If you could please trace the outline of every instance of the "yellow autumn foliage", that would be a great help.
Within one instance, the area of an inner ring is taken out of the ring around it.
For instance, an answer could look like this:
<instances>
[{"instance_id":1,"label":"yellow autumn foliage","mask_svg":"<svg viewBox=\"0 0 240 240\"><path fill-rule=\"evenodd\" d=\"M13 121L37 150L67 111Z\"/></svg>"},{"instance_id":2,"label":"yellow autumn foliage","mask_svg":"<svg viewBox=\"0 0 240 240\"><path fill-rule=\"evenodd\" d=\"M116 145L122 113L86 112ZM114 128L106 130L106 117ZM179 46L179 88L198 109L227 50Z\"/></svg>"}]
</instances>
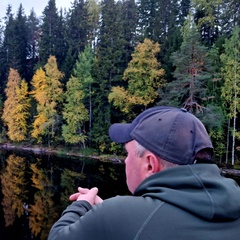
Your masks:
<instances>
[{"instance_id":1,"label":"yellow autumn foliage","mask_svg":"<svg viewBox=\"0 0 240 240\"><path fill-rule=\"evenodd\" d=\"M28 127L27 122L29 115L30 104L30 100L28 96L28 86L26 80L21 80L20 76L16 70L10 69L7 86L5 90L7 98L4 104L2 119L3 119L4 123L7 127L7 133L9 137L12 141L21 141L26 139Z\"/></svg>"},{"instance_id":2,"label":"yellow autumn foliage","mask_svg":"<svg viewBox=\"0 0 240 240\"><path fill-rule=\"evenodd\" d=\"M163 78L165 73L160 64L157 60L156 55L160 50L160 45L157 43L153 43L150 39L145 39L144 42L137 45L133 54L132 55L132 59L129 64L123 75L123 80L128 81L128 85L127 90L119 86L113 87L109 96L109 101L112 102L115 107L119 107L121 111L126 113L130 113L133 107L137 105L141 105L146 108L150 104L154 102L158 96L158 89L164 86L165 82Z\"/></svg>"}]
</instances>

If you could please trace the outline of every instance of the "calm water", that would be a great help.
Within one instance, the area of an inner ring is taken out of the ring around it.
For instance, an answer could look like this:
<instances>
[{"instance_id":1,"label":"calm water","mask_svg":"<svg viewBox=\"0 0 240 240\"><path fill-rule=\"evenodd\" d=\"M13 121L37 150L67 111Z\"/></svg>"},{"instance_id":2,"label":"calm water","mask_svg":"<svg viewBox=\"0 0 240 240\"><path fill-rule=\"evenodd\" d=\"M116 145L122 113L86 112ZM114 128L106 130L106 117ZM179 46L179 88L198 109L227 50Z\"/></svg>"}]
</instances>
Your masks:
<instances>
[{"instance_id":1,"label":"calm water","mask_svg":"<svg viewBox=\"0 0 240 240\"><path fill-rule=\"evenodd\" d=\"M45 240L52 225L59 217L61 213L70 202L68 199L69 195L76 191L78 186L86 187L90 188L95 186L99 188L99 195L104 199L117 195L122 195L129 194L125 181L124 164L106 162L85 158L80 158L66 157L62 158L54 156L39 155L31 154L28 152L9 152L0 151L0 200L1 204L0 211L0 239L19 240L37 239Z\"/></svg>"}]
</instances>

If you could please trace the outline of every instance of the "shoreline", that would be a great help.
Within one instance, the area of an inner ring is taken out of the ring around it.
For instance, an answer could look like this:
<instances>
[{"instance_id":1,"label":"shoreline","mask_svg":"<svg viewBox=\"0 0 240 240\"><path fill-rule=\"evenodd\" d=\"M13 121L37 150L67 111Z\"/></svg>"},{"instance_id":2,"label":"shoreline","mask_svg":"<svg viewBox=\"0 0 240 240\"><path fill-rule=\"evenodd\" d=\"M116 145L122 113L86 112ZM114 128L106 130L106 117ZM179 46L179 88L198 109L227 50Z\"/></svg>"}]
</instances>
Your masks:
<instances>
[{"instance_id":1,"label":"shoreline","mask_svg":"<svg viewBox=\"0 0 240 240\"><path fill-rule=\"evenodd\" d=\"M9 143L0 143L0 149L7 150L20 150L28 152L31 152L38 155L47 154L59 155L66 156L81 157L79 158L84 157L103 161L107 161L115 163L123 164L123 159L122 159L117 156L100 156L86 155L78 153L70 152L62 152L60 155L58 150L56 149L50 149L46 147L34 146L23 146L25 145L17 146L16 145ZM223 175L233 176L236 177L240 177L240 170L231 168L223 167L219 167Z\"/></svg>"},{"instance_id":2,"label":"shoreline","mask_svg":"<svg viewBox=\"0 0 240 240\"><path fill-rule=\"evenodd\" d=\"M16 145L9 143L1 143L0 146L0 151L1 149L6 150L20 150L28 152L31 152L38 155L47 154L59 155L59 151L55 149L50 149L46 147L32 146L23 146L25 145L17 146ZM61 155L71 156L76 157L85 157L93 159L102 160L108 161L116 163L123 163L123 160L122 160L116 156L105 156L103 157L99 156L87 155L70 152L62 152Z\"/></svg>"}]
</instances>

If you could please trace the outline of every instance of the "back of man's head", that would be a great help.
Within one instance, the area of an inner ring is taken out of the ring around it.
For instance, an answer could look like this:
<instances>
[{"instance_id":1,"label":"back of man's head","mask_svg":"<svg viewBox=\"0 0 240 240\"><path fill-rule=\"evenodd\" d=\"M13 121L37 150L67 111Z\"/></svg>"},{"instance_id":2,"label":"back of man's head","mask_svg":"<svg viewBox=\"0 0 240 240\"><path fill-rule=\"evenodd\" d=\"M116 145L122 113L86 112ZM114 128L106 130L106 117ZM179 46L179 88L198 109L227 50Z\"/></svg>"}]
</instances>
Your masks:
<instances>
[{"instance_id":1,"label":"back of man's head","mask_svg":"<svg viewBox=\"0 0 240 240\"><path fill-rule=\"evenodd\" d=\"M210 162L213 155L213 147L209 136L204 126L200 120L186 110L172 107L159 106L157 107L149 108L135 118L132 123L127 124L117 123L112 125L109 130L109 136L114 142L121 143L126 143L130 141L135 140L145 148L165 160L175 164L182 165L191 164L195 163L195 160L201 160L201 162ZM200 159L206 159L203 161Z\"/></svg>"}]
</instances>

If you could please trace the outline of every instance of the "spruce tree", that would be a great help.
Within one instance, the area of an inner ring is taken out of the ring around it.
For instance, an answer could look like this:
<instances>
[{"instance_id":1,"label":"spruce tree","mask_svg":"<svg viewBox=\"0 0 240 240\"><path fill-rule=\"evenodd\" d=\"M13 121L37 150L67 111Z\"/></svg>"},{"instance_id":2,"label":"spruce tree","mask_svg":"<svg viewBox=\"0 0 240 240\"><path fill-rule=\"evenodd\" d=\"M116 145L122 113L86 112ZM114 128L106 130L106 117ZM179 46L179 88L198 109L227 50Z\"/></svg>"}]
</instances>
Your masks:
<instances>
[{"instance_id":1,"label":"spruce tree","mask_svg":"<svg viewBox=\"0 0 240 240\"><path fill-rule=\"evenodd\" d=\"M36 14L33 9L32 9L29 16L28 17L27 21L28 35L27 37L28 41L28 48L27 67L27 75L26 79L30 82L30 81L32 78L34 71L36 65L37 65L39 58L39 53L40 29L40 22L36 15Z\"/></svg>"},{"instance_id":2,"label":"spruce tree","mask_svg":"<svg viewBox=\"0 0 240 240\"><path fill-rule=\"evenodd\" d=\"M116 2L113 0L104 0L102 3L102 12L100 22L100 27L98 47L96 53L96 59L94 69L95 82L93 85L94 96L93 125L93 136L92 140L103 150L105 149L109 140L107 133L111 120L111 118L114 118L114 113L111 114L111 105L108 101L108 95L112 86L118 85L122 82L121 79L126 66L125 60L123 56L126 43L123 26L123 8L121 2Z\"/></svg>"},{"instance_id":3,"label":"spruce tree","mask_svg":"<svg viewBox=\"0 0 240 240\"><path fill-rule=\"evenodd\" d=\"M221 18L220 20L221 13L223 9L221 9L221 5L224 0L213 0L209 1L205 0L192 0L193 7L194 7L196 11L195 16L195 20L199 29L199 31L201 34L201 38L202 42L208 46L210 46L214 44L219 37L220 33L219 33L221 28L220 26Z\"/></svg>"},{"instance_id":4,"label":"spruce tree","mask_svg":"<svg viewBox=\"0 0 240 240\"><path fill-rule=\"evenodd\" d=\"M231 36L232 33L235 26L240 26L240 4L239 0L222 0L222 4L220 5L220 9L221 15L220 13L221 27L221 33L222 35Z\"/></svg>"},{"instance_id":5,"label":"spruce tree","mask_svg":"<svg viewBox=\"0 0 240 240\"><path fill-rule=\"evenodd\" d=\"M138 7L139 18L138 23L138 32L140 41L143 41L143 39L147 38L155 42L159 42L161 46L161 51L157 57L159 61L161 61L166 72L166 77L171 80L172 76L173 67L171 62L170 57L173 52L178 50L182 40L181 36L180 29L188 13L190 5L190 0L172 0L168 1L162 0L143 0L141 1L137 1Z\"/></svg>"},{"instance_id":6,"label":"spruce tree","mask_svg":"<svg viewBox=\"0 0 240 240\"><path fill-rule=\"evenodd\" d=\"M66 50L65 32L64 27L63 20L62 16L59 16L56 6L55 0L49 0L48 4L45 8L43 12L43 16L42 20L43 22L41 26L42 31L39 46L39 55L41 66L45 65L48 60L49 56L51 55L56 57L59 65L60 70L65 59L67 48Z\"/></svg>"},{"instance_id":7,"label":"spruce tree","mask_svg":"<svg viewBox=\"0 0 240 240\"><path fill-rule=\"evenodd\" d=\"M88 19L89 31L89 35L88 39L91 46L93 47L93 48L94 53L97 45L97 41L99 26L99 21L101 9L100 7L100 3L96 0L89 0L87 1Z\"/></svg>"},{"instance_id":8,"label":"spruce tree","mask_svg":"<svg viewBox=\"0 0 240 240\"><path fill-rule=\"evenodd\" d=\"M74 1L70 10L68 14L68 17L66 23L67 27L66 36L66 40L68 48L65 61L64 64L64 72L66 73L65 80L68 80L72 72L74 65L76 62L79 53L83 52L89 41L89 35L91 31L90 26L88 21L89 17L88 8L87 2L82 0L74 0Z\"/></svg>"},{"instance_id":9,"label":"spruce tree","mask_svg":"<svg viewBox=\"0 0 240 240\"><path fill-rule=\"evenodd\" d=\"M17 13L17 15L15 19L10 6L8 7L7 12L5 19L5 23L4 38L1 48L1 57L0 61L1 65L1 74L2 80L6 82L7 78L7 74L10 68L16 69L22 78L27 77L26 64L28 53L28 51L27 34L28 36L26 18L21 3Z\"/></svg>"}]
</instances>

